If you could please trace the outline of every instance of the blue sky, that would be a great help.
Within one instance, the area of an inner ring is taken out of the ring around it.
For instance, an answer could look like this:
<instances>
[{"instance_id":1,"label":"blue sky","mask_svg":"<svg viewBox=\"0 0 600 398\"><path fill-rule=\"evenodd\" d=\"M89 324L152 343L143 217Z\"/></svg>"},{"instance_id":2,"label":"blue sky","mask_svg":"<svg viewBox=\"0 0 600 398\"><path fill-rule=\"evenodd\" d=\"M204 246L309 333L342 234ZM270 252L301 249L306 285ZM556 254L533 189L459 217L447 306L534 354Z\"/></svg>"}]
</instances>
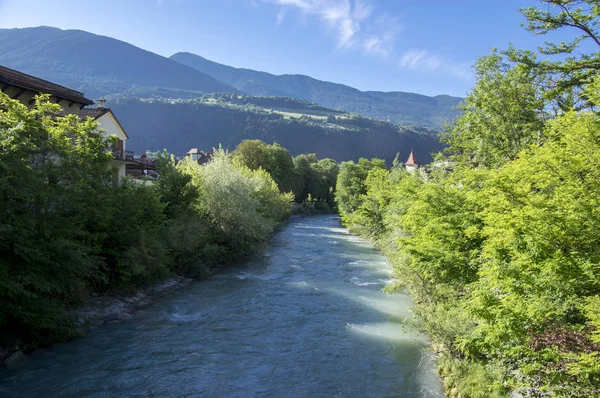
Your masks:
<instances>
[{"instance_id":1,"label":"blue sky","mask_svg":"<svg viewBox=\"0 0 600 398\"><path fill-rule=\"evenodd\" d=\"M489 53L493 47L506 48L510 42L521 48L535 49L543 40L533 36L519 26L524 20L519 11L520 7L537 4L536 0L102 0L98 1L78 0L0 0L0 28L24 27L46 25L69 29L80 29L126 41L144 49L166 56L179 51L188 51L217 62L279 74L290 73L306 74L316 78L346 84L363 90L406 91L430 95L445 94L464 96L473 83L471 66L478 57Z\"/></svg>"}]
</instances>

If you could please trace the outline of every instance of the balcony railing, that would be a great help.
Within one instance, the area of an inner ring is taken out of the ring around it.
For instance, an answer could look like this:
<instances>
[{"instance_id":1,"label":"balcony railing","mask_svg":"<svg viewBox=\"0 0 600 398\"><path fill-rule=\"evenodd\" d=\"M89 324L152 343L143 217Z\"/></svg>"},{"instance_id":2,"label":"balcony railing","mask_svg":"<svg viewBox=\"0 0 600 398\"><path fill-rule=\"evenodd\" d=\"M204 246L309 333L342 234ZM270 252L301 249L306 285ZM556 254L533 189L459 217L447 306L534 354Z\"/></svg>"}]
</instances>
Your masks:
<instances>
[{"instance_id":1,"label":"balcony railing","mask_svg":"<svg viewBox=\"0 0 600 398\"><path fill-rule=\"evenodd\" d=\"M134 153L133 151L118 149L113 149L113 158L116 160L122 160L137 161L135 158Z\"/></svg>"},{"instance_id":2,"label":"balcony railing","mask_svg":"<svg viewBox=\"0 0 600 398\"><path fill-rule=\"evenodd\" d=\"M114 160L129 161L127 168L137 168L141 170L154 170L155 168L154 161L144 156L145 154L140 157L135 157L134 151L127 151L120 149L113 149L112 151Z\"/></svg>"}]
</instances>

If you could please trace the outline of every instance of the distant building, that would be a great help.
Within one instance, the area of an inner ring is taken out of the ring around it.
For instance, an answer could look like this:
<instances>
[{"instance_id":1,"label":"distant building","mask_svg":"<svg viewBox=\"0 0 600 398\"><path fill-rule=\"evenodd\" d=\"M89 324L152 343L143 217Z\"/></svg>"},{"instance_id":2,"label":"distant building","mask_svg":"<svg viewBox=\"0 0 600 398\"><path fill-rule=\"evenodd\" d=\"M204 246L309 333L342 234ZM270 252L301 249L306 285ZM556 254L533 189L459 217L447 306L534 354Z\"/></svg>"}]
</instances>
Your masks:
<instances>
[{"instance_id":1,"label":"distant building","mask_svg":"<svg viewBox=\"0 0 600 398\"><path fill-rule=\"evenodd\" d=\"M198 148L192 148L187 152L186 157L186 158L190 158L192 161L196 162L201 165L208 163L212 158L214 154L211 150L211 152L206 152L198 150Z\"/></svg>"},{"instance_id":2,"label":"distant building","mask_svg":"<svg viewBox=\"0 0 600 398\"><path fill-rule=\"evenodd\" d=\"M192 148L186 153L186 157L190 158L193 161L197 162L201 153L202 152L197 149L199 148Z\"/></svg>"},{"instance_id":3,"label":"distant building","mask_svg":"<svg viewBox=\"0 0 600 398\"><path fill-rule=\"evenodd\" d=\"M93 105L93 101L84 97L83 93L68 88L0 65L0 91L7 95L11 98L19 101L30 108L35 105L35 96L41 93L51 95L50 101L58 104L62 107L65 114L70 114L78 112L88 105Z\"/></svg>"},{"instance_id":4,"label":"distant building","mask_svg":"<svg viewBox=\"0 0 600 398\"><path fill-rule=\"evenodd\" d=\"M416 160L414 154L412 150L411 151L408 159L405 163L405 167L408 172L413 172L419 168L419 165Z\"/></svg>"}]
</instances>

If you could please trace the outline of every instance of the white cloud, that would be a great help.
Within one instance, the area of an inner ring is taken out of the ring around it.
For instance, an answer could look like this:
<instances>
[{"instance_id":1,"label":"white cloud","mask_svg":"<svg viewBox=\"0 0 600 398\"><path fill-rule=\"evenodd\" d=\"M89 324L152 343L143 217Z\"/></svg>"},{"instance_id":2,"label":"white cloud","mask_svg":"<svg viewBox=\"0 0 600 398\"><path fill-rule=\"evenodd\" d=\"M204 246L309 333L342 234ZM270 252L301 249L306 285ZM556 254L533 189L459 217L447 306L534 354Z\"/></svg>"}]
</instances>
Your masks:
<instances>
[{"instance_id":1,"label":"white cloud","mask_svg":"<svg viewBox=\"0 0 600 398\"><path fill-rule=\"evenodd\" d=\"M376 36L372 36L365 39L364 44L365 50L367 53L379 55L384 57L388 56L390 51L387 47L387 42L381 38Z\"/></svg>"},{"instance_id":2,"label":"white cloud","mask_svg":"<svg viewBox=\"0 0 600 398\"><path fill-rule=\"evenodd\" d=\"M365 2L360 0L355 0L354 5L353 12L353 16L356 20L361 21L365 20L371 16L373 12L373 8L372 8L371 4Z\"/></svg>"},{"instance_id":3,"label":"white cloud","mask_svg":"<svg viewBox=\"0 0 600 398\"><path fill-rule=\"evenodd\" d=\"M276 22L277 26L280 26L283 22L285 18L286 12L286 10L285 9L281 9L278 13L276 18Z\"/></svg>"},{"instance_id":4,"label":"white cloud","mask_svg":"<svg viewBox=\"0 0 600 398\"><path fill-rule=\"evenodd\" d=\"M281 26L289 11L296 10L303 18L312 17L322 22L335 36L336 48L340 50L356 50L371 55L398 60L398 65L402 68L418 71L434 71L465 79L472 79L472 73L470 67L471 63L457 63L424 49L412 49L404 51L398 58L396 44L398 36L403 27L397 18L384 12L378 11L369 0L260 0L280 7L276 17L276 24Z\"/></svg>"},{"instance_id":5,"label":"white cloud","mask_svg":"<svg viewBox=\"0 0 600 398\"><path fill-rule=\"evenodd\" d=\"M285 11L289 9L296 9L304 15L316 17L336 34L336 48L341 49L359 49L369 54L373 54L385 57L392 51L396 36L400 29L400 25L396 19L382 13L376 14L370 2L366 0L261 0L282 7L277 15L276 24L282 24Z\"/></svg>"},{"instance_id":6,"label":"white cloud","mask_svg":"<svg viewBox=\"0 0 600 398\"><path fill-rule=\"evenodd\" d=\"M430 53L426 50L411 50L407 51L401 56L400 61L400 66L412 69L418 69L423 68L429 70L434 70L439 68L441 64L441 59L436 55Z\"/></svg>"},{"instance_id":7,"label":"white cloud","mask_svg":"<svg viewBox=\"0 0 600 398\"><path fill-rule=\"evenodd\" d=\"M466 63L458 64L448 60L425 49L413 49L405 52L400 56L399 65L403 68L414 70L436 71L449 74L459 78L468 79L472 79L472 73L470 67L471 63Z\"/></svg>"}]
</instances>

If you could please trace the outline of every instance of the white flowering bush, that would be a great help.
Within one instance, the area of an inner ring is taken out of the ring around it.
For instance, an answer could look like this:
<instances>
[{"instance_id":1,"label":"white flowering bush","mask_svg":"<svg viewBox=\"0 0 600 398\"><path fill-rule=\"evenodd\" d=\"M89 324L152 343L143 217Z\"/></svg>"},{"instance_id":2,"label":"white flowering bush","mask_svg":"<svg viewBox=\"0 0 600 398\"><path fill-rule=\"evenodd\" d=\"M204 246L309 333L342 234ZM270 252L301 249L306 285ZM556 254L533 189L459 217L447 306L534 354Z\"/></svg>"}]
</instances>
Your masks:
<instances>
[{"instance_id":1,"label":"white flowering bush","mask_svg":"<svg viewBox=\"0 0 600 398\"><path fill-rule=\"evenodd\" d=\"M274 229L278 221L287 215L291 208L292 194L281 194L276 184L267 172L261 169L253 171L241 165L235 164L230 154L222 150L216 150L212 161L203 166L187 161L180 165L181 170L192 176L192 182L198 189L199 193L195 209L199 214L203 214L213 225L219 235L218 239L232 248L233 252L247 252L263 242Z\"/></svg>"}]
</instances>

